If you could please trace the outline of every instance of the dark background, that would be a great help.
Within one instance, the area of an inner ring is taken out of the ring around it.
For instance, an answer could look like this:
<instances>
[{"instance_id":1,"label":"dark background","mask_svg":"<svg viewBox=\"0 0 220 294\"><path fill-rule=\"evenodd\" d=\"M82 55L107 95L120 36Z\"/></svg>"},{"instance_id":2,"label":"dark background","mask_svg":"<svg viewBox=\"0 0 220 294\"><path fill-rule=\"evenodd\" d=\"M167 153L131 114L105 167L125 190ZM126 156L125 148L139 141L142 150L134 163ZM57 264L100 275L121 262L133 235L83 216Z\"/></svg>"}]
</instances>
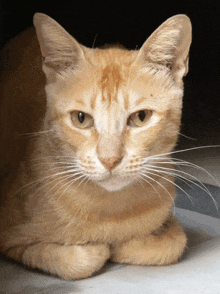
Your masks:
<instances>
[{"instance_id":1,"label":"dark background","mask_svg":"<svg viewBox=\"0 0 220 294\"><path fill-rule=\"evenodd\" d=\"M130 49L140 48L149 35L163 22L168 18L176 14L185 14L189 16L192 22L193 32L193 40L190 52L190 63L189 72L185 79L185 91L181 133L185 135L197 139L197 141L191 140L181 136L179 141L183 144L193 144L197 145L212 144L220 144L220 1L215 0L204 1L200 0L192 1L187 0L171 2L167 1L136 1L128 2L118 1L118 3L105 1L48 1L44 4L30 2L14 1L0 1L1 16L0 19L0 26L1 46L3 46L12 38L24 30L32 25L32 19L35 12L42 12L49 15L58 22L81 43L89 47L118 42Z\"/></svg>"}]
</instances>

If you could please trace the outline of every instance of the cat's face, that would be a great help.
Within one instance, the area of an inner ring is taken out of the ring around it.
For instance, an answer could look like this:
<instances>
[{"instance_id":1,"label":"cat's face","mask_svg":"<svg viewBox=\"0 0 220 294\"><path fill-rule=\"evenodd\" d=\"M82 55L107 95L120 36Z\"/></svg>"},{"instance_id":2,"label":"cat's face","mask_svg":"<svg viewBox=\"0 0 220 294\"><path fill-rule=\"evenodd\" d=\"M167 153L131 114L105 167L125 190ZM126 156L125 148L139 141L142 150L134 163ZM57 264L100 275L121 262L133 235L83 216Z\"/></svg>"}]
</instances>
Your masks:
<instances>
[{"instance_id":1,"label":"cat's face","mask_svg":"<svg viewBox=\"0 0 220 294\"><path fill-rule=\"evenodd\" d=\"M82 47L77 68L70 70L66 70L61 74L56 72L57 68L51 70L51 64L45 62L44 68L47 78L46 90L48 101L48 108L46 118L46 126L54 131L51 140L58 155L68 156L68 161L74 162L79 172L108 191L116 191L141 179L144 164L153 162L153 156L171 151L176 142L180 124L183 91L182 82L182 76L187 70L179 69L181 62L178 66L178 70L171 72L171 65L167 66L144 61L145 48L139 51L129 51L117 48L103 49L89 49L77 44ZM81 50L77 47L74 52Z\"/></svg>"}]
</instances>

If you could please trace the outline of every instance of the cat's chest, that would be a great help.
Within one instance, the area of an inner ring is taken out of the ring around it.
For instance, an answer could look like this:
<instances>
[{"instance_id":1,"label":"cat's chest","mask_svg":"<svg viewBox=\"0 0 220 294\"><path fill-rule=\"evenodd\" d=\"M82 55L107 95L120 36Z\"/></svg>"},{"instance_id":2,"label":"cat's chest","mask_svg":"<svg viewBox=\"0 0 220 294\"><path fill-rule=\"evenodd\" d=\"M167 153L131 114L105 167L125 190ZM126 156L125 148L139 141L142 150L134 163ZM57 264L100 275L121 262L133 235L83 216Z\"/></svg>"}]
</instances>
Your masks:
<instances>
[{"instance_id":1,"label":"cat's chest","mask_svg":"<svg viewBox=\"0 0 220 294\"><path fill-rule=\"evenodd\" d=\"M66 238L66 242L74 244L81 244L89 242L106 242L111 244L117 242L122 242L127 240L135 236L141 236L146 235L155 230L163 223L170 213L170 208L167 206L163 206L140 214L123 217L122 215L116 217L103 220L99 220L94 221L90 220L84 221L78 218L73 219L70 225L64 228L65 232L62 237Z\"/></svg>"}]
</instances>

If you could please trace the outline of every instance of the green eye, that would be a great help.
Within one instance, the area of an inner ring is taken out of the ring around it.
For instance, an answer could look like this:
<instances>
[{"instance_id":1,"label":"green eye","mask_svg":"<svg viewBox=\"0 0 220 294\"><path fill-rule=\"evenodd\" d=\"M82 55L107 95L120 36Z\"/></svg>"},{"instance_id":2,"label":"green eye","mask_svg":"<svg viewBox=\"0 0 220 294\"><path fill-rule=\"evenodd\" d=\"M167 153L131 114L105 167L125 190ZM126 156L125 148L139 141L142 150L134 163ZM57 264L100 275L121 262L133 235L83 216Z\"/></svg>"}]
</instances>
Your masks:
<instances>
[{"instance_id":1,"label":"green eye","mask_svg":"<svg viewBox=\"0 0 220 294\"><path fill-rule=\"evenodd\" d=\"M145 125L151 117L152 115L152 111L150 110L141 110L139 111L134 113L129 116L128 121L128 125L132 127L141 127Z\"/></svg>"},{"instance_id":2,"label":"green eye","mask_svg":"<svg viewBox=\"0 0 220 294\"><path fill-rule=\"evenodd\" d=\"M88 114L81 111L72 111L71 114L71 119L75 127L83 129L92 127L94 123L93 117Z\"/></svg>"}]
</instances>

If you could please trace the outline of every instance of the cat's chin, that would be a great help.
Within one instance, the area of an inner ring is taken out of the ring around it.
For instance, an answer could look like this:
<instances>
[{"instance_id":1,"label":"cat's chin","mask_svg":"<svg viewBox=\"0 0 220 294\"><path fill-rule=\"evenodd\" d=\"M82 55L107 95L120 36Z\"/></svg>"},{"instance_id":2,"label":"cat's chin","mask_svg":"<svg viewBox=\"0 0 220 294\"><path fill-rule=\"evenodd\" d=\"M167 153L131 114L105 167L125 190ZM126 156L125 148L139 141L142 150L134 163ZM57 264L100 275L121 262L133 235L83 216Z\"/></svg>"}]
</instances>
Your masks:
<instances>
[{"instance_id":1,"label":"cat's chin","mask_svg":"<svg viewBox=\"0 0 220 294\"><path fill-rule=\"evenodd\" d=\"M98 181L95 182L99 185L99 186L103 188L109 192L112 192L121 190L134 182L135 181L128 177L110 177L104 180Z\"/></svg>"}]
</instances>

